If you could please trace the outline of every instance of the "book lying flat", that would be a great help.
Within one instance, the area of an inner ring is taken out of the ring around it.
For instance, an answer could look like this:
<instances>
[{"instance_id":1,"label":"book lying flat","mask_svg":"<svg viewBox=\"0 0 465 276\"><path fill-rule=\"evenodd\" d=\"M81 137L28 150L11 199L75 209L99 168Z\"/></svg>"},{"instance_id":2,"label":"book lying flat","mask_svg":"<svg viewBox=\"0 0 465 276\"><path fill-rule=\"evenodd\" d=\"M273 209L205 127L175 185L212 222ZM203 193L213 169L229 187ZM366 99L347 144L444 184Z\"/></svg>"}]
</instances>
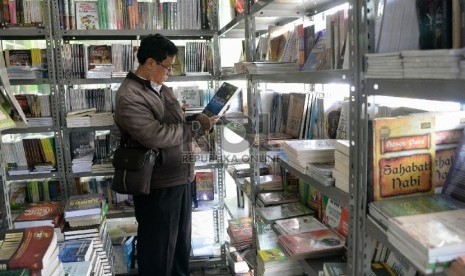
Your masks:
<instances>
[{"instance_id":1,"label":"book lying flat","mask_svg":"<svg viewBox=\"0 0 465 276\"><path fill-rule=\"evenodd\" d=\"M227 82L223 82L223 83L216 92L215 94L202 112L203 113L210 117L216 115L221 116L227 108L228 105L235 94L241 90L241 88L235 86Z\"/></svg>"}]
</instances>

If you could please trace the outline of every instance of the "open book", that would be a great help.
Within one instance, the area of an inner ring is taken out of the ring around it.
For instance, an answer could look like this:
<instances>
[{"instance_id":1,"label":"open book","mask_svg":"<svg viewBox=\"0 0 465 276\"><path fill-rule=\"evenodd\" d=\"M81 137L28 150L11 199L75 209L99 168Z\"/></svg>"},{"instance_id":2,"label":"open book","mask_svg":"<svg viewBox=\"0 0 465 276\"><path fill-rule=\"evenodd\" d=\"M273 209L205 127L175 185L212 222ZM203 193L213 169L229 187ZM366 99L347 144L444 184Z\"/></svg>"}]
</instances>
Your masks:
<instances>
[{"instance_id":1,"label":"open book","mask_svg":"<svg viewBox=\"0 0 465 276\"><path fill-rule=\"evenodd\" d=\"M209 102L202 112L203 113L210 117L216 115L221 116L226 109L231 100L236 93L242 89L227 82L223 82L223 83L216 92L215 94Z\"/></svg>"}]
</instances>

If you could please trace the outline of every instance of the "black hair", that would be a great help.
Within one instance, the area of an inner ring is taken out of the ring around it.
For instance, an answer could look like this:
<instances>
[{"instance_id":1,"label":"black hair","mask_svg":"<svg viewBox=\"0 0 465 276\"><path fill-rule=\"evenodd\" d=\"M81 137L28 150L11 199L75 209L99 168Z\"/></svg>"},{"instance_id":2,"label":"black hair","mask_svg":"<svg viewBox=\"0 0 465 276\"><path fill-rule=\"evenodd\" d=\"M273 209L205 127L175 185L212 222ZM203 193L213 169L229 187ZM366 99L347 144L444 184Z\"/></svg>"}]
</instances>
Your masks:
<instances>
[{"instance_id":1,"label":"black hair","mask_svg":"<svg viewBox=\"0 0 465 276\"><path fill-rule=\"evenodd\" d=\"M178 49L174 43L166 37L160 34L153 34L155 35L150 35L142 39L142 40L137 53L137 59L140 64L144 64L148 58L153 58L156 62L161 62L169 56L174 56L178 53Z\"/></svg>"}]
</instances>

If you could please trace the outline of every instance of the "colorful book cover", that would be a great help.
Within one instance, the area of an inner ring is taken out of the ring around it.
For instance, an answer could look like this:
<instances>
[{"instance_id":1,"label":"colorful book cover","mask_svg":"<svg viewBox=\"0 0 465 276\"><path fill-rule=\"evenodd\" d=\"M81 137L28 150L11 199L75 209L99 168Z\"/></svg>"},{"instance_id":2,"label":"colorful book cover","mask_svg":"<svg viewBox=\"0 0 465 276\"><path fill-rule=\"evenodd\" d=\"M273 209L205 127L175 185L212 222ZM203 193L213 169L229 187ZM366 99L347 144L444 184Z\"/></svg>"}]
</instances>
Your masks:
<instances>
[{"instance_id":1,"label":"colorful book cover","mask_svg":"<svg viewBox=\"0 0 465 276\"><path fill-rule=\"evenodd\" d=\"M214 172L211 170L207 171L196 171L195 173L196 191L196 197L198 201L206 201L213 200L214 198Z\"/></svg>"},{"instance_id":2,"label":"colorful book cover","mask_svg":"<svg viewBox=\"0 0 465 276\"><path fill-rule=\"evenodd\" d=\"M233 85L227 82L223 82L223 83L219 88L215 94L202 112L208 116L214 116L216 115L221 116L226 109L232 98L235 94L241 90L240 88Z\"/></svg>"},{"instance_id":3,"label":"colorful book cover","mask_svg":"<svg viewBox=\"0 0 465 276\"><path fill-rule=\"evenodd\" d=\"M349 214L346 208L345 208L336 202L332 200L326 196L323 196L322 201L322 208L324 211L322 220L323 224L324 224L331 228L337 229L338 232L345 237L347 236L349 229Z\"/></svg>"},{"instance_id":4,"label":"colorful book cover","mask_svg":"<svg viewBox=\"0 0 465 276\"><path fill-rule=\"evenodd\" d=\"M309 208L315 212L316 216L319 220L322 220L324 211L322 204L322 195L320 191L314 187L310 185L308 185L307 194L307 200L306 204Z\"/></svg>"},{"instance_id":5,"label":"colorful book cover","mask_svg":"<svg viewBox=\"0 0 465 276\"><path fill-rule=\"evenodd\" d=\"M99 18L98 9L97 5L98 5L97 1L77 1L75 4L76 10L75 8L76 28L78 30L94 30L99 29Z\"/></svg>"},{"instance_id":6,"label":"colorful book cover","mask_svg":"<svg viewBox=\"0 0 465 276\"><path fill-rule=\"evenodd\" d=\"M228 228L227 230L232 240L236 241L236 242L240 241L251 240L252 238L252 230L253 232L252 223L253 219L250 217L244 217L242 218L236 218L229 220L228 221Z\"/></svg>"},{"instance_id":7,"label":"colorful book cover","mask_svg":"<svg viewBox=\"0 0 465 276\"><path fill-rule=\"evenodd\" d=\"M14 221L15 228L21 228L35 226L45 226L58 227L63 217L63 207L61 202L56 201L52 202L30 203L18 216Z\"/></svg>"},{"instance_id":8,"label":"colorful book cover","mask_svg":"<svg viewBox=\"0 0 465 276\"><path fill-rule=\"evenodd\" d=\"M257 253L259 257L265 263L276 261L284 261L289 259L287 257L284 253L281 248L277 247L273 248L272 248L264 250L258 250Z\"/></svg>"},{"instance_id":9,"label":"colorful book cover","mask_svg":"<svg viewBox=\"0 0 465 276\"><path fill-rule=\"evenodd\" d=\"M43 267L43 262L48 261L55 248L57 240L53 227L43 226L38 227L32 227L28 228L11 230L13 235L22 232L22 239L19 247L8 263L8 269L16 269L27 268L31 271L36 270L41 270ZM6 246L4 242L2 248Z\"/></svg>"},{"instance_id":10,"label":"colorful book cover","mask_svg":"<svg viewBox=\"0 0 465 276\"><path fill-rule=\"evenodd\" d=\"M417 194L415 193L429 194L433 192L433 173L435 170L435 145L434 141L435 134L434 129L435 125L434 117L429 113L423 113L404 116L385 118L377 118L373 120L372 134L373 138L372 152L372 178L373 200L380 200L386 198L402 195Z\"/></svg>"}]
</instances>

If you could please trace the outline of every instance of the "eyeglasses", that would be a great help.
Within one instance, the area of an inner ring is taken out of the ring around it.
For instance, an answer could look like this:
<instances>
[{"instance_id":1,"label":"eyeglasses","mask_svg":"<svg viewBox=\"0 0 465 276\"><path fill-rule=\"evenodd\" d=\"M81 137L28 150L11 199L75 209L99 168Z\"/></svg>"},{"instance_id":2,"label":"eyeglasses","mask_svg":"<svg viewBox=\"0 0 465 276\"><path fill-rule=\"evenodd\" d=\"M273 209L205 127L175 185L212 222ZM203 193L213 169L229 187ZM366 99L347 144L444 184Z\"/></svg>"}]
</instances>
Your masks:
<instances>
[{"instance_id":1,"label":"eyeglasses","mask_svg":"<svg viewBox=\"0 0 465 276\"><path fill-rule=\"evenodd\" d=\"M166 66L160 62L156 61L157 65L160 65L161 66L168 71L172 71L172 66Z\"/></svg>"}]
</instances>

